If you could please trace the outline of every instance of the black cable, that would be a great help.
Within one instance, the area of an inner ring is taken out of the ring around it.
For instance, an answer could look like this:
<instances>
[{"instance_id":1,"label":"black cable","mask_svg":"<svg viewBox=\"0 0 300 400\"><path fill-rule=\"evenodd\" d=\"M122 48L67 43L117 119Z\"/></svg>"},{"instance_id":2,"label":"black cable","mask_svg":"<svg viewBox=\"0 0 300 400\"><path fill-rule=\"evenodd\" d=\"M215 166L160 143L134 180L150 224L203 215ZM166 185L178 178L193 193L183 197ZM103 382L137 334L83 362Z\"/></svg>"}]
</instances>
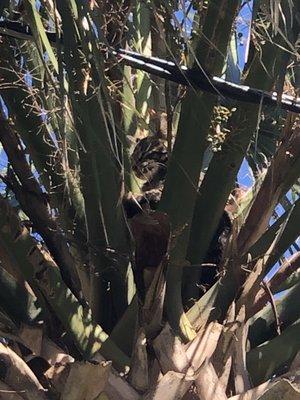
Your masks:
<instances>
[{"instance_id":1,"label":"black cable","mask_svg":"<svg viewBox=\"0 0 300 400\"><path fill-rule=\"evenodd\" d=\"M231 98L235 100L257 104L269 105L274 107L279 106L283 109L297 113L300 113L300 98L296 98L283 94L279 102L276 92L271 93L257 89L254 89L247 86L229 82L221 78L212 76L208 73L198 68L189 69L183 66L181 67L170 61L159 59L155 57L147 57L134 52L121 49L114 52L128 64L134 67L175 82L185 85L191 85L194 87L213 94Z\"/></svg>"}]
</instances>

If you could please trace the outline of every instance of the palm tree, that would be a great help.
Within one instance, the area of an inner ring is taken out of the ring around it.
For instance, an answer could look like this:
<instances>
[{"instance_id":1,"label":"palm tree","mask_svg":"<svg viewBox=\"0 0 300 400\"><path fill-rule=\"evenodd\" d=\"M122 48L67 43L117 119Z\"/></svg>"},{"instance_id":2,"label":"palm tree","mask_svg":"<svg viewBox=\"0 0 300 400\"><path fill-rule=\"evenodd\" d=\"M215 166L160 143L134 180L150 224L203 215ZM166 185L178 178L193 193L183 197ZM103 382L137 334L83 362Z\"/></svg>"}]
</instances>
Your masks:
<instances>
[{"instance_id":1,"label":"palm tree","mask_svg":"<svg viewBox=\"0 0 300 400\"><path fill-rule=\"evenodd\" d=\"M244 40L250 52L246 66L238 72L238 31L245 7L251 7L251 2L230 1L172 2L147 1L143 2L117 1L112 2L69 0L63 1L3 1L0 7L1 52L0 67L1 124L0 271L0 353L0 397L6 399L127 399L249 399L284 398L297 398L299 362L299 248L297 242L299 227L300 124L298 115L279 106L265 105L264 96L257 105L224 96L211 77L240 75L242 84L267 92L277 91L277 96L297 95L300 6L290 2L256 1L252 10L251 35ZM142 71L113 49L119 47L173 61L180 82L180 66L192 67L194 76L208 70L208 92L199 90L194 81L177 84ZM245 188L237 177L242 163L247 165L253 183Z\"/></svg>"}]
</instances>

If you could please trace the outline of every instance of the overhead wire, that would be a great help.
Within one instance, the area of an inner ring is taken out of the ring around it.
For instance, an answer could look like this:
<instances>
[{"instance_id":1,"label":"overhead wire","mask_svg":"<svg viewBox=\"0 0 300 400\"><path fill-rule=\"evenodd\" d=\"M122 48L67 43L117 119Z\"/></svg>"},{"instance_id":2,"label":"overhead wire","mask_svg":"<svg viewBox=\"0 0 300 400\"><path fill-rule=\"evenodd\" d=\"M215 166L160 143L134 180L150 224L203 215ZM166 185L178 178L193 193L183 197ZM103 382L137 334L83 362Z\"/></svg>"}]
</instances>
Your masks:
<instances>
[{"instance_id":1,"label":"overhead wire","mask_svg":"<svg viewBox=\"0 0 300 400\"><path fill-rule=\"evenodd\" d=\"M284 94L280 96L275 92L267 92L262 90L239 84L233 83L219 77L213 76L206 71L197 67L189 68L185 66L181 66L174 62L154 57L149 57L129 50L106 47L103 51L108 58L111 54L128 65L136 69L139 69L167 80L186 86L192 86L197 89L217 95L221 95L239 101L276 107L279 107L291 112L300 113L300 98L298 98ZM19 22L7 20L2 20L0 23L0 34L22 40L33 40L30 27ZM50 42L57 45L57 40L55 32L50 32L46 32Z\"/></svg>"}]
</instances>

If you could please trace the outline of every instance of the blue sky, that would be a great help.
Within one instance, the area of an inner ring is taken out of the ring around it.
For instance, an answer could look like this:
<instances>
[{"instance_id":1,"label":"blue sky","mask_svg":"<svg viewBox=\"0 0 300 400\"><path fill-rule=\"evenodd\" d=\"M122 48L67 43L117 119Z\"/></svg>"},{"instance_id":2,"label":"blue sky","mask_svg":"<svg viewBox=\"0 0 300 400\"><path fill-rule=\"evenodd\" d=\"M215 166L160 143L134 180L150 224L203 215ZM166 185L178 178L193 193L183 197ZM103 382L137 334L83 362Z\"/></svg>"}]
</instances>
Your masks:
<instances>
[{"instance_id":1,"label":"blue sky","mask_svg":"<svg viewBox=\"0 0 300 400\"><path fill-rule=\"evenodd\" d=\"M240 13L237 19L237 23L236 27L237 31L237 44L238 62L241 72L243 69L247 59L251 25L252 15L253 0L251 0L245 4L242 8ZM241 166L240 170L238 174L238 181L241 185L249 187L253 184L253 179L252 179L249 166L246 160L244 160Z\"/></svg>"}]
</instances>

